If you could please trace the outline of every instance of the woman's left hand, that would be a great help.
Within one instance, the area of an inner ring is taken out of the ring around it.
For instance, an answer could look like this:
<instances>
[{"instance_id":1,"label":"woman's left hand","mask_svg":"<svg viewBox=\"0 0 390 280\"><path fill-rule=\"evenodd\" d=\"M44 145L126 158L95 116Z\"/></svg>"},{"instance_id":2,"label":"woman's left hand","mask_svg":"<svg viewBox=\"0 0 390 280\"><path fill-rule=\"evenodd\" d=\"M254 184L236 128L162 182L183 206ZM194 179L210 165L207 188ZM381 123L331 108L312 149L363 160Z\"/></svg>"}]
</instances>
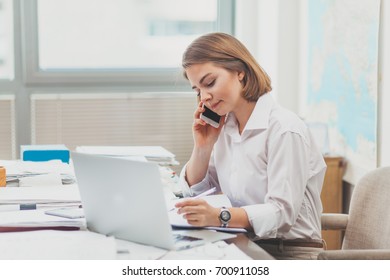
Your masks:
<instances>
[{"instance_id":1,"label":"woman's left hand","mask_svg":"<svg viewBox=\"0 0 390 280\"><path fill-rule=\"evenodd\" d=\"M179 214L183 214L183 217L187 220L190 225L203 227L204 226L220 226L219 215L220 209L210 206L205 200L201 199L189 199L184 200L177 203L175 205L176 208L179 208L177 212Z\"/></svg>"}]
</instances>

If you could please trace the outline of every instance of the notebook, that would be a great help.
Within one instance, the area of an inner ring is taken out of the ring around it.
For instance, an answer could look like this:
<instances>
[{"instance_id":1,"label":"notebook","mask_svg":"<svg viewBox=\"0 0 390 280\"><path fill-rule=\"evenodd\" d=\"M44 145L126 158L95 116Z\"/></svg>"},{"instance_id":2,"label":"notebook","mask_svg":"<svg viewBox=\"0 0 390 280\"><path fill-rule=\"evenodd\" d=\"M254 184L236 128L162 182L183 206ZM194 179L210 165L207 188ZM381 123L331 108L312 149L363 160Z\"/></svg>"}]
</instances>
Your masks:
<instances>
[{"instance_id":1,"label":"notebook","mask_svg":"<svg viewBox=\"0 0 390 280\"><path fill-rule=\"evenodd\" d=\"M73 161L75 172L88 229L92 231L122 239L166 249L174 249L178 250L201 245L205 243L234 237L235 235L219 232L207 233L203 236L199 231L173 231L169 221L167 208L159 169L157 163L134 161L121 158L72 152L71 157Z\"/></svg>"}]
</instances>

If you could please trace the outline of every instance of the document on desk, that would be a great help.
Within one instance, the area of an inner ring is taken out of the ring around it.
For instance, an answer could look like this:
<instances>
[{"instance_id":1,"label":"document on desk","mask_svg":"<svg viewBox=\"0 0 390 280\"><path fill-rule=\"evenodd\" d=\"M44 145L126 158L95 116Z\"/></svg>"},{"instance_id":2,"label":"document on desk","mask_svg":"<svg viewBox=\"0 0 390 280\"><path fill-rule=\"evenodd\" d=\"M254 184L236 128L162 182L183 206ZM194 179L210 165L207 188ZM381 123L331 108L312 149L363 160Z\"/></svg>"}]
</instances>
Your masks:
<instances>
[{"instance_id":1,"label":"document on desk","mask_svg":"<svg viewBox=\"0 0 390 280\"><path fill-rule=\"evenodd\" d=\"M200 228L188 224L187 220L183 218L183 216L177 213L177 209L174 209L174 205L180 200L172 200L167 202L168 210L169 217L171 225L175 228ZM231 203L227 196L223 194L216 195L210 195L200 198L205 200L214 207L232 207ZM213 230L237 233L244 232L242 233L248 232L243 228L235 228L227 227L229 228L215 227L201 227L203 228ZM188 198L184 198L181 200L191 199L190 197Z\"/></svg>"},{"instance_id":2,"label":"document on desk","mask_svg":"<svg viewBox=\"0 0 390 280\"><path fill-rule=\"evenodd\" d=\"M116 239L117 249L117 259L128 260L154 260L159 259L167 253L168 251L164 249L153 246L146 245L138 243L120 239Z\"/></svg>"},{"instance_id":3,"label":"document on desk","mask_svg":"<svg viewBox=\"0 0 390 280\"><path fill-rule=\"evenodd\" d=\"M221 240L237 237L235 234L205 230L175 230L174 233L178 233L184 236L196 237L205 240L205 244L184 250L175 250L169 251L152 246L143 245L128 241L117 239L117 250L118 258L123 259L150 260L155 259L218 259L220 256L224 256L224 259L248 259L248 257L234 245L230 246ZM194 249L199 247L201 249ZM215 243L218 245L213 245Z\"/></svg>"},{"instance_id":4,"label":"document on desk","mask_svg":"<svg viewBox=\"0 0 390 280\"><path fill-rule=\"evenodd\" d=\"M0 160L0 165L5 167L7 171L7 185L9 183L16 182L18 186L18 181L25 178L29 178L41 175L44 176L50 174L54 174L58 177L62 184L71 184L75 182L74 173L73 168L69 164L65 163L60 160L54 160L38 162L29 161L11 160Z\"/></svg>"},{"instance_id":5,"label":"document on desk","mask_svg":"<svg viewBox=\"0 0 390 280\"><path fill-rule=\"evenodd\" d=\"M68 185L64 186L49 187L51 186L33 188L35 187L0 188L0 204L37 203L81 203L81 199L77 185Z\"/></svg>"},{"instance_id":6,"label":"document on desk","mask_svg":"<svg viewBox=\"0 0 390 280\"><path fill-rule=\"evenodd\" d=\"M251 258L243 252L234 244L228 244L223 241L219 241L214 243L208 243L204 245L192 248L187 250L177 251L171 251L166 254L159 259L168 260L200 260L204 259L209 260L250 260Z\"/></svg>"},{"instance_id":7,"label":"document on desk","mask_svg":"<svg viewBox=\"0 0 390 280\"><path fill-rule=\"evenodd\" d=\"M148 160L157 162L163 165L177 165L178 163L175 159L175 155L161 146L79 146L75 148L77 152L84 153L99 155L112 156L122 157L135 156L140 156L144 157Z\"/></svg>"},{"instance_id":8,"label":"document on desk","mask_svg":"<svg viewBox=\"0 0 390 280\"><path fill-rule=\"evenodd\" d=\"M86 228L86 222L84 218L76 219L71 219L53 216L44 214L45 210L24 210L22 211L0 212L0 233L3 232L30 231L44 229L76 230Z\"/></svg>"},{"instance_id":9,"label":"document on desk","mask_svg":"<svg viewBox=\"0 0 390 280\"><path fill-rule=\"evenodd\" d=\"M45 230L41 231L10 233L4 233L0 234L0 259L5 260L16 260L20 259L27 260L96 260L100 259L105 260L116 258L116 243L114 238L87 231L82 231L70 232Z\"/></svg>"}]
</instances>

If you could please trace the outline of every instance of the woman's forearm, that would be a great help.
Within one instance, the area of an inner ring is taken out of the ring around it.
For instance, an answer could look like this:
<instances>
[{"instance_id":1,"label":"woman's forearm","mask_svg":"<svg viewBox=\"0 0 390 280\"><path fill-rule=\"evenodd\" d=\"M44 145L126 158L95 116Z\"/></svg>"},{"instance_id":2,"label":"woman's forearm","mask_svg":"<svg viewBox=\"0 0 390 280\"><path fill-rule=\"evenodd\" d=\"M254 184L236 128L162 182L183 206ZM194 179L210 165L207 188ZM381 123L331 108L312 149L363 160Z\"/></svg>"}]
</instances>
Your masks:
<instances>
[{"instance_id":1,"label":"woman's forearm","mask_svg":"<svg viewBox=\"0 0 390 280\"><path fill-rule=\"evenodd\" d=\"M190 187L191 186L202 181L205 177L208 169L210 159L212 150L212 148L210 149L205 148L205 149L194 148L191 156L190 159L187 164L186 169L186 180Z\"/></svg>"}]
</instances>

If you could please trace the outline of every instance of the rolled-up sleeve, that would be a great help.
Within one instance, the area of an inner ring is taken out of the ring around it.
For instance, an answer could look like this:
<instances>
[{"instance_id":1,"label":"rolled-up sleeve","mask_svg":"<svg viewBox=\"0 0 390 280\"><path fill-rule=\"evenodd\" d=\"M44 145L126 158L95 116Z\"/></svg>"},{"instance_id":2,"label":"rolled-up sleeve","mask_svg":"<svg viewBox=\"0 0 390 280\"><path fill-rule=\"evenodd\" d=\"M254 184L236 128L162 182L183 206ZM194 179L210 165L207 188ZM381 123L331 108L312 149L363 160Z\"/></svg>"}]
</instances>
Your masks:
<instances>
[{"instance_id":1,"label":"rolled-up sleeve","mask_svg":"<svg viewBox=\"0 0 390 280\"><path fill-rule=\"evenodd\" d=\"M251 225L255 234L259 237L275 238L277 235L277 222L280 218L280 209L273 204L269 203L270 204L264 204L244 206L242 208L246 211L248 218L249 222Z\"/></svg>"},{"instance_id":2,"label":"rolled-up sleeve","mask_svg":"<svg viewBox=\"0 0 390 280\"><path fill-rule=\"evenodd\" d=\"M211 159L209 165L208 171L206 174L205 178L200 182L191 186L190 187L186 179L186 169L187 163L182 169L179 178L179 184L181 188L183 196L184 197L188 197L195 196L213 187L217 187L217 192L220 192L220 187L218 181L217 176L214 165L213 156L211 156Z\"/></svg>"}]
</instances>

